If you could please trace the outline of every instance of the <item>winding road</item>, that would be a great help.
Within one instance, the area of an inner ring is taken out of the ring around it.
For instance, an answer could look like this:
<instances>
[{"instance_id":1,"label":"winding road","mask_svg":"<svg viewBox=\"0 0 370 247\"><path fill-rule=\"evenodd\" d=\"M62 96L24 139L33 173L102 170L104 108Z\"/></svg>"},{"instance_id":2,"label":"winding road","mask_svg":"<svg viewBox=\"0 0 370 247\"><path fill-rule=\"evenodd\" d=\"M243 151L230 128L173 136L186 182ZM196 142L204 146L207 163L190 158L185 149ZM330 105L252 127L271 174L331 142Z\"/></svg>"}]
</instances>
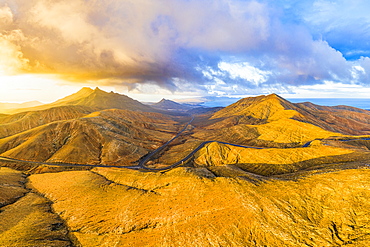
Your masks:
<instances>
[{"instance_id":1,"label":"winding road","mask_svg":"<svg viewBox=\"0 0 370 247\"><path fill-rule=\"evenodd\" d=\"M138 167L145 169L151 169L149 168L148 168L144 165L156 154L157 154L166 148L167 146L181 135L193 121L194 120L194 116L192 116L192 118L185 126L181 131L177 133L177 135L173 137L173 138L168 141L163 145L152 152L148 154L142 159L139 162Z\"/></svg>"},{"instance_id":2,"label":"winding road","mask_svg":"<svg viewBox=\"0 0 370 247\"><path fill-rule=\"evenodd\" d=\"M207 144L210 143L214 142L238 147L247 148L259 149L263 149L265 148L258 147L246 146L235 144L228 143L219 141L207 141L203 142L196 148L184 158L177 162L171 165L165 167L159 168L150 168L145 166L145 163L143 163L139 166L142 168L146 170L155 171L162 171L171 169L181 165L191 158L192 156ZM150 158L145 161L146 162L148 162Z\"/></svg>"},{"instance_id":3,"label":"winding road","mask_svg":"<svg viewBox=\"0 0 370 247\"><path fill-rule=\"evenodd\" d=\"M28 164L41 165L55 166L68 167L99 167L118 168L122 168L138 170L148 170L153 171L158 170L167 170L172 168L176 166L173 165L159 169L155 169L146 167L145 164L156 154L157 154L163 150L172 142L180 136L187 128L192 122L194 120L194 116L192 116L191 120L187 123L183 129L179 132L175 136L160 147L152 152L148 154L142 159L139 161L138 165L132 166L122 166L102 165L98 165L67 163L57 163L45 162L29 161L12 158L1 156L0 157L0 161L13 162L19 162ZM176 165L177 167L179 162L177 162ZM193 150L192 154L195 153ZM189 158L191 157L190 155ZM181 165L181 160L180 163Z\"/></svg>"},{"instance_id":4,"label":"winding road","mask_svg":"<svg viewBox=\"0 0 370 247\"><path fill-rule=\"evenodd\" d=\"M141 159L137 165L131 166L124 166L102 165L98 165L67 163L60 163L42 162L21 160L17 159L0 156L0 161L13 162L19 162L28 164L41 165L55 166L68 167L94 167L117 168L121 168L137 170L146 171L163 171L172 169L183 164L191 158L194 157L192 156L207 144L214 142L218 143L237 147L257 149L264 149L266 148L259 147L247 146L218 141L204 141L196 148L185 157L179 161L171 165L165 167L157 168L151 168L146 166L146 162L147 164L153 156L159 153L164 150L167 146L180 136L194 120L194 116L192 116L192 119L185 125L183 129L179 132L172 138L160 147L145 156ZM343 140L341 141L360 140L370 140L370 138L362 138L358 139ZM312 141L310 141L301 146L304 148L309 146Z\"/></svg>"}]
</instances>

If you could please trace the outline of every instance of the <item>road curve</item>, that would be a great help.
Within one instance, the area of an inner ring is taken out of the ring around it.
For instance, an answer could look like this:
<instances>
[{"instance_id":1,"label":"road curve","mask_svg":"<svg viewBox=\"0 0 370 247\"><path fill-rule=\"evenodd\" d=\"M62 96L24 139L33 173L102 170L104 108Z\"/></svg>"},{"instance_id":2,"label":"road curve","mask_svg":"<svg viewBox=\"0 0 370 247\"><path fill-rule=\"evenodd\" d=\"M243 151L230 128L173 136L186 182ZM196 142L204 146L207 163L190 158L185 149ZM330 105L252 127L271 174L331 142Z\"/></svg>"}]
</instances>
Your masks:
<instances>
[{"instance_id":1,"label":"road curve","mask_svg":"<svg viewBox=\"0 0 370 247\"><path fill-rule=\"evenodd\" d=\"M168 141L163 145L152 152L148 154L142 159L139 161L138 166L140 168L145 169L149 169L144 165L156 154L157 154L166 148L167 146L181 135L193 121L194 120L194 116L192 116L192 118L185 126L181 131L176 134L173 138Z\"/></svg>"},{"instance_id":2,"label":"road curve","mask_svg":"<svg viewBox=\"0 0 370 247\"><path fill-rule=\"evenodd\" d=\"M177 162L171 165L165 167L159 168L150 168L145 166L145 162L144 164L142 164L141 168L151 171L163 171L175 168L176 167L181 165L188 160L197 152L207 144L210 143L214 142L233 146L245 148L259 149L263 149L265 148L258 147L246 146L235 144L218 141L206 141L204 142L203 142L196 148L184 158ZM147 159L146 163L148 161Z\"/></svg>"},{"instance_id":3,"label":"road curve","mask_svg":"<svg viewBox=\"0 0 370 247\"><path fill-rule=\"evenodd\" d=\"M145 165L155 154L157 154L163 150L172 142L180 136L194 120L194 115L192 118L184 127L181 131L176 134L173 138L168 141L163 145L147 155L142 159L141 159L137 165L131 166L123 166L101 165L82 164L70 163L60 163L42 162L22 160L1 156L0 157L0 161L13 162L19 162L28 164L41 165L53 166L68 167L90 167L95 168L93 167L117 168L121 168L146 171L163 171L171 169L181 165L188 160L198 151L207 144L212 142L245 148L263 149L264 148L256 147L246 146L235 144L218 141L207 141L203 142L195 149L191 152L184 158L177 162L171 165L165 167L159 168L150 168Z\"/></svg>"},{"instance_id":4,"label":"road curve","mask_svg":"<svg viewBox=\"0 0 370 247\"><path fill-rule=\"evenodd\" d=\"M28 164L41 165L55 166L66 167L96 167L117 168L123 168L137 170L152 170L152 169L145 167L145 165L153 155L157 154L170 144L173 141L181 135L192 122L194 120L194 116L192 116L192 118L185 126L181 131L177 133L175 137L174 137L168 141L163 145L146 156L145 157L145 158L140 161L138 165L132 166L123 166L101 165L82 164L70 163L62 163L40 162L34 161L20 160L18 159L1 156L0 157L0 161L13 162L19 162Z\"/></svg>"},{"instance_id":5,"label":"road curve","mask_svg":"<svg viewBox=\"0 0 370 247\"><path fill-rule=\"evenodd\" d=\"M195 149L184 158L177 162L171 165L165 167L159 168L151 168L144 166L150 159L153 155L161 151L166 146L162 146L151 153L142 160L138 165L132 166L121 166L103 165L99 165L68 163L58 163L44 162L30 161L22 160L11 158L0 156L0 161L15 162L19 162L28 164L41 165L55 166L66 167L90 167L95 168L93 167L112 168L121 168L137 170L156 171L163 171L167 170L172 169L182 164L188 160L197 152L208 143L216 142L222 144L245 148L262 149L265 148L257 147L246 146L235 144L218 141L204 141ZM174 141L173 137L170 141ZM169 144L169 141L164 145Z\"/></svg>"},{"instance_id":6,"label":"road curve","mask_svg":"<svg viewBox=\"0 0 370 247\"><path fill-rule=\"evenodd\" d=\"M157 154L163 150L172 142L180 136L194 120L194 115L192 118L185 126L185 127L172 138L163 145L152 152L148 154L140 160L138 164L133 166L122 166L102 165L98 165L67 163L60 163L42 162L21 160L17 159L0 156L0 161L15 162L20 162L28 164L41 165L55 166L68 167L89 167L122 168L135 170L148 171L164 171L172 169L183 164L191 158L197 152L207 144L214 142L218 143L237 147L257 149L266 149L266 148L241 145L219 141L204 141L196 148L185 157L179 161L171 165L165 167L159 168L151 168L146 166L146 163L156 154ZM342 140L340 141L361 140L370 140L370 138L361 138L357 139ZM310 145L312 141L310 141L301 146L304 148Z\"/></svg>"}]
</instances>

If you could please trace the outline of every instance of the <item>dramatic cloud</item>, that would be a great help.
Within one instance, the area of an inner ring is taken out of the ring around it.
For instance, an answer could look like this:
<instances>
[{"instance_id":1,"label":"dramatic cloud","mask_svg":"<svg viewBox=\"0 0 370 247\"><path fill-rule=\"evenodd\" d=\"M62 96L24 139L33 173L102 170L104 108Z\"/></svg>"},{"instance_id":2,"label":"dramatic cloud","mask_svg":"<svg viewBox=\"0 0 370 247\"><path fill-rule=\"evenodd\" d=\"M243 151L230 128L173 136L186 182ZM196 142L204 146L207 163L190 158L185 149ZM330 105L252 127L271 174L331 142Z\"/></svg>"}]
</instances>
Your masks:
<instances>
[{"instance_id":1,"label":"dramatic cloud","mask_svg":"<svg viewBox=\"0 0 370 247\"><path fill-rule=\"evenodd\" d=\"M370 44L368 41L370 38L370 18L368 11L370 8L370 2L365 0L352 0L354 1L338 0L334 1L330 0L302 1L290 0L279 0L278 2L285 7L286 13L294 13L294 15L288 14L285 16L291 21L298 22L306 26L310 31L314 37L320 38L325 40L334 48L342 52L345 57L349 59L357 59L362 56L370 56Z\"/></svg>"},{"instance_id":2,"label":"dramatic cloud","mask_svg":"<svg viewBox=\"0 0 370 247\"><path fill-rule=\"evenodd\" d=\"M0 71L4 73L11 74L16 73L20 71L25 71L29 68L28 64L29 60L24 57L20 46L15 43L24 36L22 34L19 30L15 30L7 34L0 34Z\"/></svg>"},{"instance_id":3,"label":"dramatic cloud","mask_svg":"<svg viewBox=\"0 0 370 247\"><path fill-rule=\"evenodd\" d=\"M18 44L24 40L24 36L20 30L14 30L10 31L6 31L0 34L0 70L1 72L10 74L15 73L18 71L25 70L28 68L28 60L24 58L22 53L21 48ZM10 26L13 22L13 15L10 8L6 6L0 8L0 28L5 29Z\"/></svg>"},{"instance_id":4,"label":"dramatic cloud","mask_svg":"<svg viewBox=\"0 0 370 247\"><path fill-rule=\"evenodd\" d=\"M199 91L205 94L224 95L278 92L294 92L293 88L303 85L310 86L329 82L362 85L369 81L370 63L367 57L368 44L354 47L353 43L359 43L370 36L369 27L370 20L363 6L370 7L366 1L312 1L281 0L277 1L237 0L153 0L66 0L62 1L32 0L0 1L0 71L7 74L22 73L56 74L65 79L74 82L99 84L109 86L126 86L133 91L145 91L156 85L171 91ZM347 7L361 12L346 13ZM341 33L347 34L350 38L342 38Z\"/></svg>"}]
</instances>

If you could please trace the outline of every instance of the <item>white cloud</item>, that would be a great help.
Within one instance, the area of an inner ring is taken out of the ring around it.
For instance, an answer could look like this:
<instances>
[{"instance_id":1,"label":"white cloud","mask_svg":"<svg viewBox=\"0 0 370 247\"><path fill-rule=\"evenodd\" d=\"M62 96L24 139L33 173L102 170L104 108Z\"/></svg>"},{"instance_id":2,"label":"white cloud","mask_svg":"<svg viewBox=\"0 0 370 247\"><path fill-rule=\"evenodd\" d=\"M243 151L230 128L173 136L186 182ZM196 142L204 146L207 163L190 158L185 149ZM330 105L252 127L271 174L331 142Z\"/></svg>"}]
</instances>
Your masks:
<instances>
[{"instance_id":1,"label":"white cloud","mask_svg":"<svg viewBox=\"0 0 370 247\"><path fill-rule=\"evenodd\" d=\"M354 62L346 60L342 53L332 47L326 40L322 40L312 33L311 27L323 25L326 17L330 17L325 28L332 31L342 23L335 18L347 19L351 24L355 18L363 26L370 22L365 9L360 12L360 19L345 13L347 7L355 10L368 5L364 1L356 0L360 7L351 7L352 2L316 0L314 4L314 11L303 9L294 13L296 5L313 6L312 1L283 0L279 1L235 0L180 0L166 1L128 0L124 1L112 0L91 1L77 0L54 1L40 0L14 0L7 5L0 5L0 65L1 70L14 73L24 70L36 73L53 73L78 83L93 83L111 87L127 86L137 92L149 92L162 93L157 90L149 89L152 84L170 93L175 92L193 91L212 94L226 94L282 92L304 85L322 84L326 81L360 84L369 83L370 63L364 58ZM292 21L284 11L299 15ZM363 67L363 71L356 69L354 65Z\"/></svg>"},{"instance_id":2,"label":"white cloud","mask_svg":"<svg viewBox=\"0 0 370 247\"><path fill-rule=\"evenodd\" d=\"M6 5L2 7L0 7L0 28L5 28L9 25L13 23L13 14L10 8Z\"/></svg>"},{"instance_id":3,"label":"white cloud","mask_svg":"<svg viewBox=\"0 0 370 247\"><path fill-rule=\"evenodd\" d=\"M295 93L285 94L280 95L287 98L368 98L370 91L370 87L360 85L352 84L341 83L330 81L324 81L324 83L319 85L307 85L296 87L293 86L289 88Z\"/></svg>"},{"instance_id":4,"label":"white cloud","mask_svg":"<svg viewBox=\"0 0 370 247\"><path fill-rule=\"evenodd\" d=\"M22 32L18 30L15 30L7 34L0 34L0 73L5 74L10 74L19 73L19 71L25 71L29 69L29 60L25 58L21 50L21 47L14 43L23 38Z\"/></svg>"},{"instance_id":5,"label":"white cloud","mask_svg":"<svg viewBox=\"0 0 370 247\"><path fill-rule=\"evenodd\" d=\"M234 79L240 78L252 83L257 86L258 86L263 83L266 82L271 74L271 72L267 71L263 71L257 68L250 65L246 62L236 63L232 63L222 62L218 64L218 66L222 71L225 71L229 73L231 78Z\"/></svg>"}]
</instances>

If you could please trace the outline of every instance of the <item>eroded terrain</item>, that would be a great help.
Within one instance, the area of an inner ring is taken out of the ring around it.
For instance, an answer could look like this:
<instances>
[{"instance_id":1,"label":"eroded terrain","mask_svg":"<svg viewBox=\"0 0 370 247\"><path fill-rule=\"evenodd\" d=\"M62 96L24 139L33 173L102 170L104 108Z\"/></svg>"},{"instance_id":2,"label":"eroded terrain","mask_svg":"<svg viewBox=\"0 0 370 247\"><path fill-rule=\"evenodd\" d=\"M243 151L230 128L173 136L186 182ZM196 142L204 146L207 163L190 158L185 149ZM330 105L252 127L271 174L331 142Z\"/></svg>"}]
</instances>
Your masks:
<instances>
[{"instance_id":1,"label":"eroded terrain","mask_svg":"<svg viewBox=\"0 0 370 247\"><path fill-rule=\"evenodd\" d=\"M263 179L259 182L249 182L242 178L234 178L216 177L211 173L202 168L177 168L165 173L144 173L136 171L101 168L97 168L90 171L81 171L34 175L30 177L31 184L54 203L53 208L66 221L72 232L82 246L192 246L196 245L201 246L334 246L338 245L359 246L368 246L370 239L368 226L370 206L368 200L370 183L368 179L370 173L368 169L351 169L307 176L294 181L286 181L272 177Z\"/></svg>"},{"instance_id":2,"label":"eroded terrain","mask_svg":"<svg viewBox=\"0 0 370 247\"><path fill-rule=\"evenodd\" d=\"M172 110L165 113L166 107L182 107L165 101L155 109L122 95L84 88L80 92L48 105L39 106L17 114L0 116L0 151L1 155L0 180L0 246L343 246L370 246L369 214L370 162L370 112L363 110L344 106L323 107L307 103L293 104L276 95L262 96L244 99L223 109L198 110L186 109L177 114Z\"/></svg>"}]
</instances>

